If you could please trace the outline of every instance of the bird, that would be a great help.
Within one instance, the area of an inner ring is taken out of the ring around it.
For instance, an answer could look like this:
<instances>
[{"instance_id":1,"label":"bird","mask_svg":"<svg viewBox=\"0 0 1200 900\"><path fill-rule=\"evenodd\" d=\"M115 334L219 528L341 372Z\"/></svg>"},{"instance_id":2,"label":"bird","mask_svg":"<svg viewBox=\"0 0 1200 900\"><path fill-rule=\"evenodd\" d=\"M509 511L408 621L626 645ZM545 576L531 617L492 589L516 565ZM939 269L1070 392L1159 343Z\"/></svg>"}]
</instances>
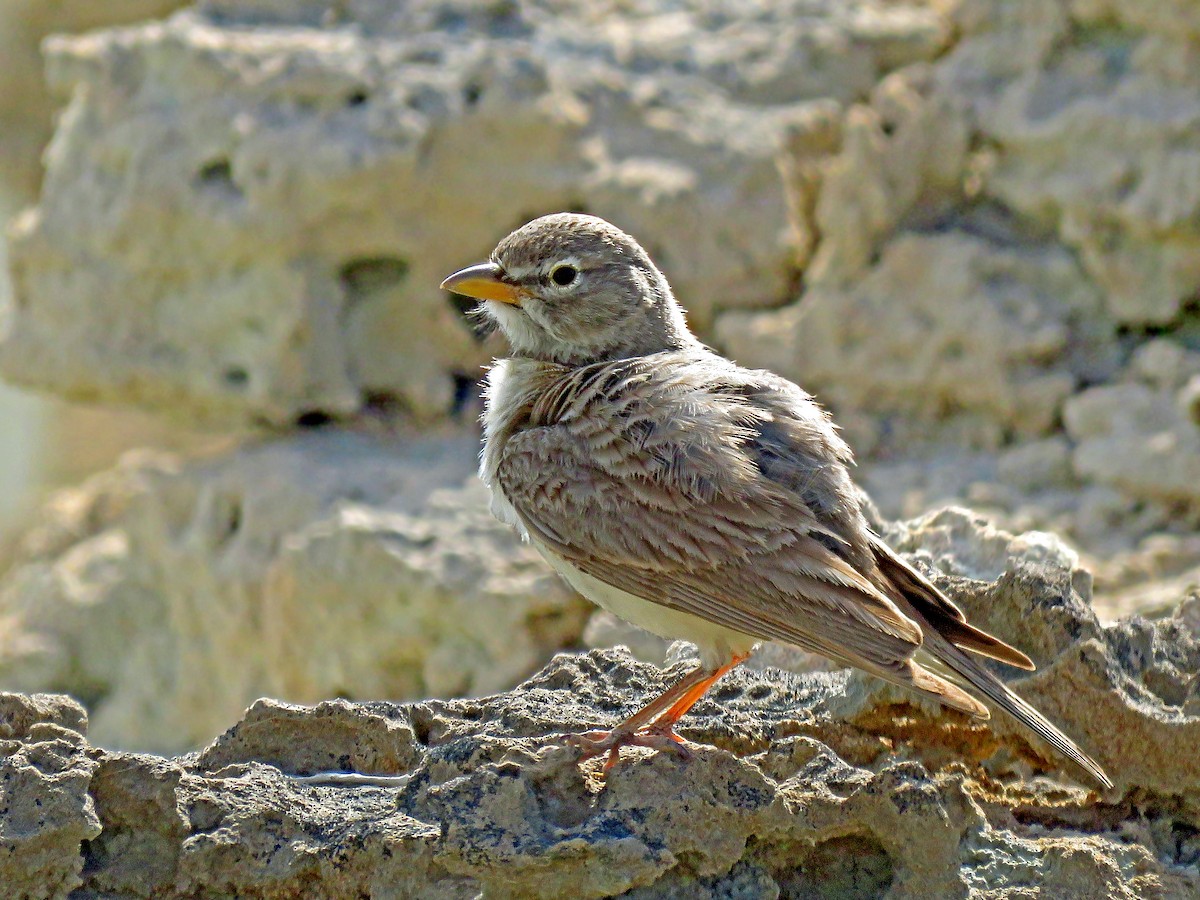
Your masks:
<instances>
[{"instance_id":1,"label":"bird","mask_svg":"<svg viewBox=\"0 0 1200 900\"><path fill-rule=\"evenodd\" d=\"M577 592L620 618L664 638L688 640L699 649L699 665L615 727L569 736L584 758L606 755L606 770L626 745L689 753L674 726L708 689L764 641L782 642L862 670L980 720L991 715L981 697L1005 711L1106 788L1113 784L1101 766L982 664L986 658L1029 671L1035 666L1026 654L969 623L957 605L872 530L864 510L866 496L851 479L852 453L825 409L801 387L769 371L743 368L695 338L666 278L638 241L601 217L559 212L534 219L502 239L486 261L455 271L440 288L479 301L477 311L499 327L511 351L486 371L480 472L495 516L514 527Z\"/></svg>"}]
</instances>

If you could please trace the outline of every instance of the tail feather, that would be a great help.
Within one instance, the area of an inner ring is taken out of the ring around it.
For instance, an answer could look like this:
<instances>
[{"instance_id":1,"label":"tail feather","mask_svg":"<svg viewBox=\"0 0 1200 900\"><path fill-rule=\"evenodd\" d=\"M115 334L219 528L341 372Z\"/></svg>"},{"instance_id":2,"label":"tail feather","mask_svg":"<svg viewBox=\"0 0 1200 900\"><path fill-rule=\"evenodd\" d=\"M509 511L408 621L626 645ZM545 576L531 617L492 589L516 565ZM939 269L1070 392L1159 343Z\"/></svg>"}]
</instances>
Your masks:
<instances>
[{"instance_id":1,"label":"tail feather","mask_svg":"<svg viewBox=\"0 0 1200 900\"><path fill-rule=\"evenodd\" d=\"M923 667L913 660L909 660L908 664L911 677L910 686L928 694L944 704L980 719L990 719L990 712L984 704L951 681Z\"/></svg>"},{"instance_id":2,"label":"tail feather","mask_svg":"<svg viewBox=\"0 0 1200 900\"><path fill-rule=\"evenodd\" d=\"M931 582L899 556L878 537L872 535L872 545L878 567L890 584L904 595L922 620L932 626L952 643L964 650L976 653L1022 669L1033 671L1036 667L1027 655L996 637L968 623L960 609Z\"/></svg>"},{"instance_id":3,"label":"tail feather","mask_svg":"<svg viewBox=\"0 0 1200 900\"><path fill-rule=\"evenodd\" d=\"M857 657L848 657L843 654L842 659L846 662L900 687L921 692L944 705L980 719L990 719L990 711L983 703L952 681L924 667L911 657L886 664Z\"/></svg>"},{"instance_id":4,"label":"tail feather","mask_svg":"<svg viewBox=\"0 0 1200 900\"><path fill-rule=\"evenodd\" d=\"M968 623L949 620L940 620L930 623L937 631L958 648L968 651L1029 671L1035 670L1036 666L1027 655L990 634Z\"/></svg>"},{"instance_id":5,"label":"tail feather","mask_svg":"<svg viewBox=\"0 0 1200 900\"><path fill-rule=\"evenodd\" d=\"M927 634L924 649L981 694L1086 772L1106 789L1113 788L1113 783L1101 766L1052 723L976 660L935 633Z\"/></svg>"},{"instance_id":6,"label":"tail feather","mask_svg":"<svg viewBox=\"0 0 1200 900\"><path fill-rule=\"evenodd\" d=\"M894 552L881 540L873 536L872 543L879 571L889 584L888 594L900 601L901 608L921 624L924 636L921 655L930 657L931 663L977 691L1086 772L1107 789L1114 786L1102 767L1040 713L1015 693L970 653L991 658L1031 671L1036 667L1025 654L967 622L961 610L934 585ZM911 684L954 708L970 711L939 683L951 683L912 661L912 668L925 674L912 678ZM887 679L899 684L904 682L894 677Z\"/></svg>"}]
</instances>

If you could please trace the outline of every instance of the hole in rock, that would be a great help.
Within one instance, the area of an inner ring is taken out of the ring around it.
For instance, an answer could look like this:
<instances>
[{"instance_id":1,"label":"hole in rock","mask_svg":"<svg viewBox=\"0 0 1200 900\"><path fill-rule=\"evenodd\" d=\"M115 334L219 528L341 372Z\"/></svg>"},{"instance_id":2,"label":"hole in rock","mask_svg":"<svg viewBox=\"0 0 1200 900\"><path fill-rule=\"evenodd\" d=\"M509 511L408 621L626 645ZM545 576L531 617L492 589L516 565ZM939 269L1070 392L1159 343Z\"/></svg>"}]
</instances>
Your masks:
<instances>
[{"instance_id":1,"label":"hole in rock","mask_svg":"<svg viewBox=\"0 0 1200 900\"><path fill-rule=\"evenodd\" d=\"M406 405L400 396L392 391L382 390L366 390L363 394L362 407L364 412L386 418L395 418L401 415L406 410Z\"/></svg>"},{"instance_id":2,"label":"hole in rock","mask_svg":"<svg viewBox=\"0 0 1200 900\"><path fill-rule=\"evenodd\" d=\"M249 373L245 368L238 366L233 366L224 371L222 377L225 383L231 387L240 389L245 387L249 382Z\"/></svg>"},{"instance_id":3,"label":"hole in rock","mask_svg":"<svg viewBox=\"0 0 1200 900\"><path fill-rule=\"evenodd\" d=\"M231 499L227 501L227 507L224 513L222 526L223 530L221 537L222 541L226 541L235 536L242 526L243 518L242 506L240 502Z\"/></svg>"},{"instance_id":4,"label":"hole in rock","mask_svg":"<svg viewBox=\"0 0 1200 900\"><path fill-rule=\"evenodd\" d=\"M353 298L362 298L398 286L407 276L409 269L409 263L400 257L370 257L351 260L342 265L337 276L349 296Z\"/></svg>"},{"instance_id":5,"label":"hole in rock","mask_svg":"<svg viewBox=\"0 0 1200 900\"><path fill-rule=\"evenodd\" d=\"M233 199L240 199L244 193L234 180L231 160L222 157L211 161L203 165L196 173L195 180L198 187L207 192L224 196Z\"/></svg>"},{"instance_id":6,"label":"hole in rock","mask_svg":"<svg viewBox=\"0 0 1200 900\"><path fill-rule=\"evenodd\" d=\"M894 869L891 859L877 840L869 835L850 835L829 840L803 850L799 854L800 863L794 870L775 876L781 888L781 896L819 900L875 900L886 895L894 880Z\"/></svg>"},{"instance_id":7,"label":"hole in rock","mask_svg":"<svg viewBox=\"0 0 1200 900\"><path fill-rule=\"evenodd\" d=\"M295 422L297 427L313 429L322 427L331 423L334 419L328 413L318 410L314 410L304 412L297 416Z\"/></svg>"}]
</instances>

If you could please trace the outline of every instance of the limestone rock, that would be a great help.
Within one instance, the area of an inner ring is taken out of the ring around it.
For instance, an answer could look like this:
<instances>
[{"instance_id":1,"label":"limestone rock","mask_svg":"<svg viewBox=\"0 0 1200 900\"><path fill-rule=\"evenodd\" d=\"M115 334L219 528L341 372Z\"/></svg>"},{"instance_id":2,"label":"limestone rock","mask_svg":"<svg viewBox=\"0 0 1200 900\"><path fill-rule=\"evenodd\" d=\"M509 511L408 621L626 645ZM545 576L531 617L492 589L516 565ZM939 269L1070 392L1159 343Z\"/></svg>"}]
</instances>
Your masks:
<instances>
[{"instance_id":1,"label":"limestone rock","mask_svg":"<svg viewBox=\"0 0 1200 900\"><path fill-rule=\"evenodd\" d=\"M38 0L4 0L0 5L0 57L5 63L0 69L0 220L17 207L34 200L40 176L39 157L52 129L53 103L43 79L43 63L39 50L41 40L51 33L76 32L162 16L183 5L183 0L112 0L100 4L77 0L49 3Z\"/></svg>"},{"instance_id":2,"label":"limestone rock","mask_svg":"<svg viewBox=\"0 0 1200 900\"><path fill-rule=\"evenodd\" d=\"M5 684L20 689L70 691L91 707L93 739L105 746L178 751L194 747L234 720L247 703L263 693L305 702L335 696L406 698L434 694L476 694L509 687L581 634L587 609L508 528L490 518L483 491L472 476L477 442L475 435L381 440L349 432L323 431L247 446L199 461L141 455L55 499L23 541L0 585L0 669Z\"/></svg>"},{"instance_id":3,"label":"limestone rock","mask_svg":"<svg viewBox=\"0 0 1200 900\"><path fill-rule=\"evenodd\" d=\"M844 672L791 675L775 670L734 672L684 721L683 734L695 743L691 760L630 749L608 774L555 743L559 733L613 723L672 676L617 651L560 657L512 692L482 699L393 704L331 701L309 708L262 700L201 754L174 760L96 751L91 790L102 831L73 853L84 864L81 891L117 898L141 896L387 896L670 897L695 895L957 897L1034 890L1053 896L1190 898L1200 888L1197 795L1200 772L1180 773L1170 785L1142 781L1143 769L1116 770L1154 739L1188 766L1200 714L1191 700L1151 734L1155 711L1131 704L1120 742L1104 752L1122 786L1105 800L1049 777L1056 765L1015 740L951 713L926 710L859 685ZM398 787L341 786L298 779L332 769L401 777ZM1126 655L1121 663L1127 690L1144 691L1159 668L1152 655ZM1181 611L1169 636L1183 654L1200 654L1194 611ZM1051 668L1040 700L1074 691L1070 672ZM1112 663L1119 634L1111 631L1084 640ZM1063 725L1078 731L1093 711L1080 704L1063 706ZM1 863L17 873L27 858L17 854Z\"/></svg>"},{"instance_id":4,"label":"limestone rock","mask_svg":"<svg viewBox=\"0 0 1200 900\"><path fill-rule=\"evenodd\" d=\"M944 85L955 85L983 141L992 147L984 191L1014 211L1046 227L1077 252L1090 278L1100 287L1111 313L1123 323L1164 324L1174 319L1200 286L1200 140L1193 129L1200 95L1200 71L1194 63L1195 7L1186 0L1144 4L1145 14L1118 11L1119 4L1104 2L1006 4L1002 1L963 4L965 35L938 69Z\"/></svg>"},{"instance_id":5,"label":"limestone rock","mask_svg":"<svg viewBox=\"0 0 1200 900\"><path fill-rule=\"evenodd\" d=\"M1200 113L1192 6L1183 0L1140 5L1136 13L1109 2L1050 3L975 0L939 6L955 23L955 41L941 57L888 74L863 100L798 119L780 162L805 263L800 301L779 311L723 313L718 319L718 342L743 362L783 370L829 403L863 458L925 457L958 445L987 450L1015 441L1060 437L1063 402L1082 387L1116 382L1132 350L1136 377L1172 378L1193 367L1198 341L1194 300L1200 284L1200 143L1192 126ZM1193 447L1184 437L1169 463L1172 496L1192 474L1180 461ZM1038 492L1025 483L995 506L1036 508ZM1035 516L1070 524L1069 501L1056 495ZM1076 461L1075 472L1086 483L1113 484L1112 478ZM1125 495L1134 503L1163 490L1140 486ZM1190 417L1199 388L1176 398ZM1138 347L1146 328L1168 335ZM1116 455L1146 460L1132 445Z\"/></svg>"},{"instance_id":6,"label":"limestone rock","mask_svg":"<svg viewBox=\"0 0 1200 900\"><path fill-rule=\"evenodd\" d=\"M797 200L812 210L812 229L821 237L805 274L807 283L841 286L863 275L882 242L912 216L934 221L940 212L961 199L968 160L969 125L949 93L937 91L933 66L913 65L884 79L873 89L868 102L849 108L841 125L840 146L821 167L820 177L808 185L784 182L791 192L811 190L814 196Z\"/></svg>"},{"instance_id":7,"label":"limestone rock","mask_svg":"<svg viewBox=\"0 0 1200 900\"><path fill-rule=\"evenodd\" d=\"M102 828L89 787L98 763L90 756L82 732L86 731L86 714L74 701L64 697L2 693L0 697L0 828L0 882L4 887L4 895L15 900L42 900L46 898L64 898L82 882L81 842L98 837Z\"/></svg>"},{"instance_id":8,"label":"limestone rock","mask_svg":"<svg viewBox=\"0 0 1200 900\"><path fill-rule=\"evenodd\" d=\"M1165 337L1158 337L1145 342L1138 347L1130 359L1129 374L1135 379L1154 387L1177 391L1189 384L1200 372L1200 352L1190 349L1177 340Z\"/></svg>"},{"instance_id":9,"label":"limestone rock","mask_svg":"<svg viewBox=\"0 0 1200 900\"><path fill-rule=\"evenodd\" d=\"M919 435L928 440L930 424L950 423L959 437L977 445L996 446L1008 432L1037 436L1052 431L1061 404L1076 388L1090 358L1106 353L1113 340L1093 331L1101 302L1068 255L1059 249L1006 247L979 237L955 233L940 235L900 234L885 245L879 262L849 288L810 286L801 303L776 312L726 314L718 324L718 341L737 360L770 368L799 382L853 423L866 414L876 434L851 431L859 450L870 451L880 427L889 431L893 445L911 444Z\"/></svg>"},{"instance_id":10,"label":"limestone rock","mask_svg":"<svg viewBox=\"0 0 1200 900\"><path fill-rule=\"evenodd\" d=\"M565 0L527 0L466 8L441 0L406 3L208 2L161 23L48 43L49 82L70 99L49 152L41 202L15 223L11 245L15 300L0 362L5 378L79 399L130 404L225 425L286 424L307 413L348 416L381 402L427 418L443 415L455 404L456 379L473 378L487 357L436 286L445 273L485 255L506 230L539 213L579 207L610 218L645 239L703 330L720 308L766 306L786 299L796 263L774 157L791 123L817 98L846 102L867 93L883 72L937 55L949 35L945 22L924 5L794 1L765 6L753 17L729 16L698 0L672 11L650 2L613 17Z\"/></svg>"},{"instance_id":11,"label":"limestone rock","mask_svg":"<svg viewBox=\"0 0 1200 900\"><path fill-rule=\"evenodd\" d=\"M1175 393L1136 383L1123 383L1092 388L1072 398L1065 406L1064 415L1067 431L1077 443L1073 453L1073 463L1078 475L1116 488L1134 497L1194 506L1200 502L1200 423L1193 419L1189 410L1186 389Z\"/></svg>"}]
</instances>

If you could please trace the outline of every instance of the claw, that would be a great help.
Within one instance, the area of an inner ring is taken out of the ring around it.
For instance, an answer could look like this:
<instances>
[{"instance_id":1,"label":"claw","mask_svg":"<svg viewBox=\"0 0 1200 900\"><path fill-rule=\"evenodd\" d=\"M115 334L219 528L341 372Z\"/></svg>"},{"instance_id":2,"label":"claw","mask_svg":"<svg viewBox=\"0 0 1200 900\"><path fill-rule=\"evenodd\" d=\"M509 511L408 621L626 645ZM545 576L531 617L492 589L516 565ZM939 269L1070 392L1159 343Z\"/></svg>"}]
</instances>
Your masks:
<instances>
[{"instance_id":1,"label":"claw","mask_svg":"<svg viewBox=\"0 0 1200 900\"><path fill-rule=\"evenodd\" d=\"M639 746L673 753L682 759L690 759L692 755L683 738L678 735L668 726L652 726L633 731L617 728L610 731L593 731L580 734L565 735L562 739L565 744L580 750L580 762L607 753L603 769L608 772L619 760L619 749L624 746Z\"/></svg>"},{"instance_id":2,"label":"claw","mask_svg":"<svg viewBox=\"0 0 1200 900\"><path fill-rule=\"evenodd\" d=\"M619 758L619 749L623 746L641 746L660 751L670 751L685 760L691 758L692 752L685 745L684 739L674 733L673 726L709 688L726 672L744 660L747 654L739 654L731 657L726 664L712 670L699 666L651 701L611 731L592 731L581 734L565 735L560 738L563 744L580 750L580 761L607 753L604 769L609 771Z\"/></svg>"}]
</instances>

